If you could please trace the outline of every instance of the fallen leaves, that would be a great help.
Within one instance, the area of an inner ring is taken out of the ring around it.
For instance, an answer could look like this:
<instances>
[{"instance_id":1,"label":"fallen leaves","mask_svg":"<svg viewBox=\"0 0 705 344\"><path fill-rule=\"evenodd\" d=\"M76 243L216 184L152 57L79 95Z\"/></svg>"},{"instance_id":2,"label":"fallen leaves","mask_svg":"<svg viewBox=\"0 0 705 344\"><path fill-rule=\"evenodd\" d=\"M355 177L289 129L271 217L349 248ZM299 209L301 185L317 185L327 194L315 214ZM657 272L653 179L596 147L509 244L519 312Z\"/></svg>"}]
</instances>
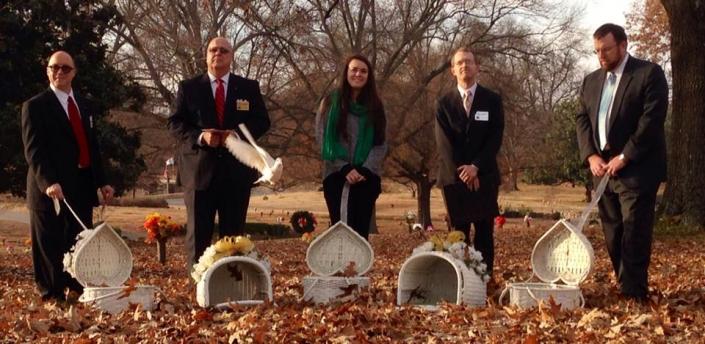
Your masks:
<instances>
[{"instance_id":1,"label":"fallen leaves","mask_svg":"<svg viewBox=\"0 0 705 344\"><path fill-rule=\"evenodd\" d=\"M30 254L25 253L3 254L4 262L0 269L0 331L8 342L60 342L97 343L99 339L109 337L115 342L162 342L166 340L190 342L271 343L334 342L347 343L390 342L426 343L485 342L505 343L584 342L704 342L702 331L705 326L705 291L702 286L705 275L704 236L682 240L657 240L654 244L653 262L651 272L652 300L646 305L620 299L599 229L590 229L586 232L595 249L596 258L593 272L581 286L587 307L566 312L551 298L533 310L499 306L495 297L487 307L473 308L443 303L435 312L409 306L396 307L397 272L412 249L425 239L409 233L401 226L397 231L381 229L384 234L372 236L371 243L375 251L375 263L369 274L370 288L342 287L343 294L355 295L356 300L328 305L312 305L299 302L303 294L302 278L310 273L305 263L306 243L296 239L257 242L258 250L271 260L274 302L252 307L234 305L222 312L198 307L195 298L195 287L191 285L184 268L183 239L172 240L167 264L161 265L153 259L153 247L140 242L129 242L134 258L133 278L122 290L122 295L127 298L139 284L157 285L162 292L157 294L157 308L148 312L136 305L119 314L111 315L82 304L42 303L35 295ZM501 287L509 280L523 280L531 276L529 257L534 243L543 233L544 223L536 219L529 230L516 220L509 219L504 230L496 233L496 263L495 278ZM341 274L353 274L355 266L348 265Z\"/></svg>"}]
</instances>

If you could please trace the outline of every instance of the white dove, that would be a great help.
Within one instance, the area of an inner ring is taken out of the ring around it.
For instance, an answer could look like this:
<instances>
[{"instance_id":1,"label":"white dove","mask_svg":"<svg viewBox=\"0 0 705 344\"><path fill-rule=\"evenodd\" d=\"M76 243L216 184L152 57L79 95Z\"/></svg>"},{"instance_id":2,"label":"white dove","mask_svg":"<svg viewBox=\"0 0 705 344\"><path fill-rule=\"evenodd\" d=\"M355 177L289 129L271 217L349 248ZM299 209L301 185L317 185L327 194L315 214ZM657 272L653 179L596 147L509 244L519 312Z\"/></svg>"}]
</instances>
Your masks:
<instances>
[{"instance_id":1,"label":"white dove","mask_svg":"<svg viewBox=\"0 0 705 344\"><path fill-rule=\"evenodd\" d=\"M235 135L228 135L225 142L226 148L240 161L244 164L257 170L261 173L261 177L255 183L265 181L273 185L281 178L283 170L282 160L279 158L273 159L265 150L258 146L248 129L244 124L239 124L239 127L249 143L240 139Z\"/></svg>"}]
</instances>

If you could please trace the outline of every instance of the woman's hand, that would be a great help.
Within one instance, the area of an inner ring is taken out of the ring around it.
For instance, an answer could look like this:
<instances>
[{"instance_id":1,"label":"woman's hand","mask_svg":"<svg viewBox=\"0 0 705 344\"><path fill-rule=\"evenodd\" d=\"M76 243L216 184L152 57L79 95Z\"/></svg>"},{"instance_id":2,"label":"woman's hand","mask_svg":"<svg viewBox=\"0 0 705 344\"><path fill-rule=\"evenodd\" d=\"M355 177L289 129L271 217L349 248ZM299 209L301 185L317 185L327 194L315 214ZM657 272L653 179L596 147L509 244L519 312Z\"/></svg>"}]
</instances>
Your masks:
<instances>
[{"instance_id":1,"label":"woman's hand","mask_svg":"<svg viewBox=\"0 0 705 344\"><path fill-rule=\"evenodd\" d=\"M346 179L348 183L352 185L366 180L367 179L356 170L352 169L346 176Z\"/></svg>"}]
</instances>

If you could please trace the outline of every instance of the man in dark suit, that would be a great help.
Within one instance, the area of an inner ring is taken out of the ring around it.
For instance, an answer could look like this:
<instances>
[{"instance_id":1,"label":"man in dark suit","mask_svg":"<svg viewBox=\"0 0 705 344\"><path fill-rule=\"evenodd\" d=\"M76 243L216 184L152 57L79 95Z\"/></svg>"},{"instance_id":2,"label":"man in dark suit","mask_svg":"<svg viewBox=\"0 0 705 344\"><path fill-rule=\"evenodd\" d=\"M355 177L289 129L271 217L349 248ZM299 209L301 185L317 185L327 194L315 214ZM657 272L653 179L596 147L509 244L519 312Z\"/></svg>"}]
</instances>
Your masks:
<instances>
[{"instance_id":1,"label":"man in dark suit","mask_svg":"<svg viewBox=\"0 0 705 344\"><path fill-rule=\"evenodd\" d=\"M106 184L98 145L93 126L92 109L89 103L72 89L72 81L77 72L72 57L66 52L58 51L50 57L47 68L47 74L51 87L23 103L22 112L22 133L25 157L28 164L27 187L27 204L30 211L30 223L35 280L43 300L55 299L60 300L65 298L65 287L78 293L82 292L82 286L63 270L63 256L76 242L76 235L83 229L62 203L59 215L55 212L53 199L60 200L66 199L86 226L92 227L92 207L98 204L97 189L107 202L114 196L112 187Z\"/></svg>"},{"instance_id":2,"label":"man in dark suit","mask_svg":"<svg viewBox=\"0 0 705 344\"><path fill-rule=\"evenodd\" d=\"M627 54L627 38L623 28L613 24L605 24L596 30L593 36L595 49L601 68L586 76L583 82L580 98L581 108L577 115L577 133L581 157L589 166L591 172L596 180L607 173L611 178L598 206L608 250L623 296L638 299L645 299L648 291L648 268L651 250L656 194L660 183L666 179L666 151L664 125L668 103L668 87L664 72L658 65L632 57Z\"/></svg>"},{"instance_id":3,"label":"man in dark suit","mask_svg":"<svg viewBox=\"0 0 705 344\"><path fill-rule=\"evenodd\" d=\"M233 51L232 46L226 38L218 37L210 40L206 53L208 72L180 83L173 111L168 121L170 130L180 142L178 156L179 179L185 189L184 198L187 211L187 232L186 241L188 271L211 243L216 211L218 215L220 236L241 234L244 228L252 184L258 176L258 171L242 164L223 146L226 136L239 134L238 124L244 123L256 140L269 129L270 122L257 81L244 78L230 73Z\"/></svg>"},{"instance_id":4,"label":"man in dark suit","mask_svg":"<svg viewBox=\"0 0 705 344\"><path fill-rule=\"evenodd\" d=\"M461 48L455 51L451 59L451 72L458 86L439 99L437 104L435 134L439 159L437 183L441 188L451 225L454 229L466 232L466 242L471 243L469 235L470 225L474 225L475 233L473 241L474 246L482 255L491 276L494 259L493 220L499 214L497 199L501 178L496 159L502 141L504 126L504 116L501 96L477 84L478 65L472 52L466 48Z\"/></svg>"}]
</instances>

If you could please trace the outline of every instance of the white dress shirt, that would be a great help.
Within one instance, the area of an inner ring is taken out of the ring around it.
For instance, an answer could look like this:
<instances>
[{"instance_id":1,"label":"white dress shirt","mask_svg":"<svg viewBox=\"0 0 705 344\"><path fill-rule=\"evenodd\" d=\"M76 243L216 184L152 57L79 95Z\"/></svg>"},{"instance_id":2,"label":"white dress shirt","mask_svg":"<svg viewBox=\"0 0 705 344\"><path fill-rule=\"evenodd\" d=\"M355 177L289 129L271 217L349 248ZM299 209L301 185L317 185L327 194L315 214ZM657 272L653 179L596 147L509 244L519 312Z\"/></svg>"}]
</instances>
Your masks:
<instances>
[{"instance_id":1,"label":"white dress shirt","mask_svg":"<svg viewBox=\"0 0 705 344\"><path fill-rule=\"evenodd\" d=\"M629 54L625 54L625 56L617 67L607 73L611 73L615 74L615 83L610 103L608 109L606 118L602 125L598 125L598 137L607 137L610 118L615 98L616 93L620 83ZM607 86L608 80L609 78L605 76L605 80L603 84L603 91ZM606 144L606 142L600 142L600 145L604 147ZM598 110L598 118L599 116L599 108Z\"/></svg>"},{"instance_id":2,"label":"white dress shirt","mask_svg":"<svg viewBox=\"0 0 705 344\"><path fill-rule=\"evenodd\" d=\"M67 93L57 88L50 84L50 87L59 101L63 108L68 119L70 120L68 109L68 98L71 97L74 99L74 103L76 103L77 110L78 108L79 110L79 118L80 116L80 109L79 109L74 96L72 90Z\"/></svg>"}]
</instances>

